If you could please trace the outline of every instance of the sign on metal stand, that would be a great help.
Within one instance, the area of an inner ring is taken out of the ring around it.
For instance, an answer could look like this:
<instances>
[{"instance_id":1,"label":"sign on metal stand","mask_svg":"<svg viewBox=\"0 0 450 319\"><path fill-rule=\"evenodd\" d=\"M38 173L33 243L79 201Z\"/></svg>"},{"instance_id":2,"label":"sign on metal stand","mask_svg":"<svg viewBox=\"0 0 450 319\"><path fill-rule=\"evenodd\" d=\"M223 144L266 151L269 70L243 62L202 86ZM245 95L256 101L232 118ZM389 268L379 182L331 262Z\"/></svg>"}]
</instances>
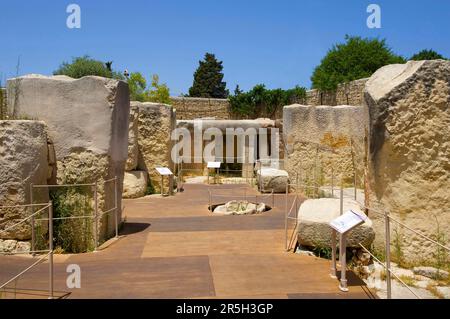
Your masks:
<instances>
[{"instance_id":1,"label":"sign on metal stand","mask_svg":"<svg viewBox=\"0 0 450 319\"><path fill-rule=\"evenodd\" d=\"M341 291L348 292L346 273L346 247L347 235L351 230L360 225L364 223L367 219L367 217L364 213L350 210L330 222L330 226L333 228L332 235L332 259L331 276L336 278L336 234L339 233L340 235L340 245L339 249L341 272L340 283L339 288Z\"/></svg>"},{"instance_id":2,"label":"sign on metal stand","mask_svg":"<svg viewBox=\"0 0 450 319\"><path fill-rule=\"evenodd\" d=\"M217 182L217 170L220 169L221 165L221 162L208 162L207 165L208 170L213 169L214 169L215 172L214 177L214 184L218 183ZM209 170L208 172L208 185L209 183Z\"/></svg>"},{"instance_id":3,"label":"sign on metal stand","mask_svg":"<svg viewBox=\"0 0 450 319\"><path fill-rule=\"evenodd\" d=\"M169 196L173 195L173 191L171 185L172 185L171 180L173 178L173 174L171 170L169 168L165 167L157 167L156 170L160 175L161 177L161 196ZM167 194L164 194L164 176L167 176L168 178L169 189Z\"/></svg>"}]
</instances>

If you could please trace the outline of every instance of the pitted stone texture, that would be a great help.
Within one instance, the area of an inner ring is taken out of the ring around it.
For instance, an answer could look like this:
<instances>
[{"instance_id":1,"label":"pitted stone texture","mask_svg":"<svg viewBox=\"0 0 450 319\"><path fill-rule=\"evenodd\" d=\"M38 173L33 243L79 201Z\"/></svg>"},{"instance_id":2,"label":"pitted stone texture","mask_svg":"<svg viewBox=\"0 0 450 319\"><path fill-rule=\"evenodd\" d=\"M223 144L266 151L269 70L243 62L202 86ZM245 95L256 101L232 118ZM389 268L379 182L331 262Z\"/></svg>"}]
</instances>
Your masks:
<instances>
[{"instance_id":1,"label":"pitted stone texture","mask_svg":"<svg viewBox=\"0 0 450 319\"><path fill-rule=\"evenodd\" d=\"M30 195L30 184L47 185L48 170L47 137L45 123L37 121L0 121L0 206L9 206L29 204L31 200ZM3 230L15 224L31 214L31 208L5 208L0 210L0 238L5 239L13 239L26 240L31 237L31 228L29 223L24 223L19 225L8 231ZM34 193L34 202L39 203L47 203L49 199L47 189L42 189Z\"/></svg>"},{"instance_id":2,"label":"pitted stone texture","mask_svg":"<svg viewBox=\"0 0 450 319\"><path fill-rule=\"evenodd\" d=\"M138 147L138 117L139 113L138 102L131 102L129 121L128 142L128 156L125 171L132 171L136 169L138 165L139 148Z\"/></svg>"},{"instance_id":3,"label":"pitted stone texture","mask_svg":"<svg viewBox=\"0 0 450 319\"><path fill-rule=\"evenodd\" d=\"M129 91L127 83L120 81L93 76L84 77L76 80L66 76L58 76L48 77L40 75L29 75L22 77L8 80L8 112L17 116L25 116L45 121L48 127L49 137L53 143L57 162L57 183L91 183L97 181L99 186L99 211L107 211L114 206L114 188L104 184L103 182L117 176L118 180L118 190L117 194L120 218L121 197L124 171L127 156L129 113ZM109 218L105 214L100 223L100 241L114 232L114 218Z\"/></svg>"},{"instance_id":4,"label":"pitted stone texture","mask_svg":"<svg viewBox=\"0 0 450 319\"><path fill-rule=\"evenodd\" d=\"M217 206L214 210L214 214L229 215L245 215L260 214L262 213L267 209L264 203L257 204L246 201L231 201L223 205Z\"/></svg>"},{"instance_id":5,"label":"pitted stone texture","mask_svg":"<svg viewBox=\"0 0 450 319\"><path fill-rule=\"evenodd\" d=\"M263 167L257 170L257 178L258 186L260 191L269 193L273 191L275 193L285 193L287 186L289 183L289 175L286 171L273 168Z\"/></svg>"},{"instance_id":6,"label":"pitted stone texture","mask_svg":"<svg viewBox=\"0 0 450 319\"><path fill-rule=\"evenodd\" d=\"M367 113L362 106L308 106L296 104L284 107L283 138L285 145L285 168L293 179L298 175L302 183L308 184L331 185L334 179L335 185L339 183L342 177L347 184L354 185L354 171L356 170L358 188L363 188L364 182L364 140L368 119Z\"/></svg>"},{"instance_id":7,"label":"pitted stone texture","mask_svg":"<svg viewBox=\"0 0 450 319\"><path fill-rule=\"evenodd\" d=\"M435 239L448 237L442 235L450 233L450 117L450 62L441 60L412 62L405 64L384 66L371 77L366 86L365 99L370 115L369 160L369 185L367 202L373 207L389 211L392 216L425 235ZM406 260L416 262L433 260L437 247L421 237L401 227L392 228L397 231L390 237L398 240ZM373 220L377 233L384 234L384 220L374 215ZM376 245L381 248L384 244L383 236L379 236ZM449 245L448 238L445 244Z\"/></svg>"},{"instance_id":8,"label":"pitted stone texture","mask_svg":"<svg viewBox=\"0 0 450 319\"><path fill-rule=\"evenodd\" d=\"M130 171L125 173L124 177L123 194L123 198L137 198L145 196L148 182L147 172L143 171Z\"/></svg>"},{"instance_id":9,"label":"pitted stone texture","mask_svg":"<svg viewBox=\"0 0 450 319\"><path fill-rule=\"evenodd\" d=\"M163 104L153 103L140 103L138 102L134 104L137 105L139 110L138 123L138 135L139 157L138 170L147 172L156 192L160 192L161 188L161 180L160 175L156 172L156 167L167 167L172 169L172 164L171 155L172 147L171 134L175 124L174 117L174 112L171 106ZM167 192L168 184L164 184L164 191ZM166 183L167 179L163 182Z\"/></svg>"},{"instance_id":10,"label":"pitted stone texture","mask_svg":"<svg viewBox=\"0 0 450 319\"><path fill-rule=\"evenodd\" d=\"M299 209L298 216L298 240L301 245L305 246L327 248L331 247L331 241L332 229L329 223L340 216L340 200L332 198L324 198L320 199L310 199L305 201ZM370 247L375 237L375 233L372 227L372 221L368 218L365 223L355 228L347 234L347 247L351 247L360 248L360 243L366 247ZM344 213L350 210L362 212L360 205L356 201L348 199L344 199Z\"/></svg>"},{"instance_id":11,"label":"pitted stone texture","mask_svg":"<svg viewBox=\"0 0 450 319\"><path fill-rule=\"evenodd\" d=\"M4 240L0 239L0 254L5 254L7 255L12 253L16 254L17 253L21 253L25 254L30 252L31 250L31 244L28 242L12 240Z\"/></svg>"}]
</instances>

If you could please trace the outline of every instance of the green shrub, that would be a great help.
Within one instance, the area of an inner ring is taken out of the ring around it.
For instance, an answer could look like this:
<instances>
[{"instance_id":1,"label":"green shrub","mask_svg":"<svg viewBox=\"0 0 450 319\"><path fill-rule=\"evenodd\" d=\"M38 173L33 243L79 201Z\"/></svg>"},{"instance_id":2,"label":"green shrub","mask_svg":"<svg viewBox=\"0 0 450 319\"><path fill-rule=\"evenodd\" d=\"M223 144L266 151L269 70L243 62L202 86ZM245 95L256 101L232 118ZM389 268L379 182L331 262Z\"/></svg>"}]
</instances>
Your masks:
<instances>
[{"instance_id":1,"label":"green shrub","mask_svg":"<svg viewBox=\"0 0 450 319\"><path fill-rule=\"evenodd\" d=\"M65 75L77 79L86 76L98 76L107 78L111 78L123 80L124 76L120 73L112 70L111 67L112 62L105 63L101 61L95 60L86 55L85 56L73 58L72 63L63 62L57 70L52 74L57 75Z\"/></svg>"},{"instance_id":2,"label":"green shrub","mask_svg":"<svg viewBox=\"0 0 450 319\"><path fill-rule=\"evenodd\" d=\"M426 60L432 60L441 59L445 60L447 59L440 54L433 50L423 50L413 55L410 59L411 60L417 61Z\"/></svg>"},{"instance_id":3,"label":"green shrub","mask_svg":"<svg viewBox=\"0 0 450 319\"><path fill-rule=\"evenodd\" d=\"M77 218L75 219L68 219L60 220L56 219L54 222L54 247L58 247L67 253L81 253L94 250L94 226L95 220L92 218ZM94 214L92 192L90 188L86 187L71 187L52 190L50 196L53 203L54 215L55 218L70 217L91 216Z\"/></svg>"},{"instance_id":4,"label":"green shrub","mask_svg":"<svg viewBox=\"0 0 450 319\"><path fill-rule=\"evenodd\" d=\"M152 195L156 193L154 186L151 179L149 177L147 186L145 196Z\"/></svg>"},{"instance_id":5,"label":"green shrub","mask_svg":"<svg viewBox=\"0 0 450 319\"><path fill-rule=\"evenodd\" d=\"M274 117L277 111L284 106L287 105L304 102L306 95L306 89L298 86L292 89L287 90L277 89L272 90L266 89L263 84L259 84L249 91L247 92L242 92L237 85L234 95L229 97L230 106L233 113L254 118L262 116Z\"/></svg>"}]
</instances>

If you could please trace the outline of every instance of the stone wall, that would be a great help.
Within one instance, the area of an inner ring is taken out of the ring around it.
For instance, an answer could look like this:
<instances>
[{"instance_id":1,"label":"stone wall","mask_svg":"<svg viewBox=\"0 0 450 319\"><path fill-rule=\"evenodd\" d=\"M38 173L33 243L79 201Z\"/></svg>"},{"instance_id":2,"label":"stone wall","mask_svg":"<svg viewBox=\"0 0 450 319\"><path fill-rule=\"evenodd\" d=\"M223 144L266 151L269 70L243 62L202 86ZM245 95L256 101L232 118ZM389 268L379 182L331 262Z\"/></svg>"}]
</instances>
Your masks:
<instances>
[{"instance_id":1,"label":"stone wall","mask_svg":"<svg viewBox=\"0 0 450 319\"><path fill-rule=\"evenodd\" d=\"M231 117L229 108L231 108L227 99L217 99L201 98L179 97L171 97L172 106L177 112L177 120L193 120L199 118L231 119Z\"/></svg>"},{"instance_id":2,"label":"stone wall","mask_svg":"<svg viewBox=\"0 0 450 319\"><path fill-rule=\"evenodd\" d=\"M24 205L29 204L31 200L30 189L30 184L39 185L47 185L47 181L52 174L52 169L48 162L51 162L45 123L37 121L0 121L0 206L7 206ZM24 223L8 231L3 231L31 214L31 209L15 209L4 209L0 210L0 239L13 240L29 240L31 237L31 228L29 223ZM37 192L35 195L36 202L45 203L49 201L48 191L45 188L44 191Z\"/></svg>"},{"instance_id":3,"label":"stone wall","mask_svg":"<svg viewBox=\"0 0 450 319\"><path fill-rule=\"evenodd\" d=\"M119 212L119 222L121 217L121 205L122 183L127 155L129 111L129 93L128 86L125 82L93 76L85 77L76 80L65 76L48 77L40 75L30 75L8 80L8 111L11 116L32 118L42 120L47 124L49 138L54 144L55 156L57 172L55 180L62 184L73 184L98 182L99 190L99 208L101 213L113 209L115 195L112 183L105 185L105 181L117 176L119 180L117 193ZM107 214L100 220L99 231L100 239L104 239L113 233L115 217L111 214Z\"/></svg>"},{"instance_id":4,"label":"stone wall","mask_svg":"<svg viewBox=\"0 0 450 319\"><path fill-rule=\"evenodd\" d=\"M192 120L200 118L214 118L220 120L231 119L235 120L246 119L250 119L231 113L228 99L189 98L191 97L171 97L172 105L177 111L177 120ZM322 92L318 90L308 90L306 93L307 96L304 102L307 105L331 105L329 106L343 105L362 106L364 102L364 87L368 79L366 78L339 85L335 92ZM283 109L279 108L274 115L273 119L283 119ZM268 114L259 114L258 118L270 117Z\"/></svg>"},{"instance_id":5,"label":"stone wall","mask_svg":"<svg viewBox=\"0 0 450 319\"><path fill-rule=\"evenodd\" d=\"M366 84L365 101L370 115L369 156L369 184L367 190L367 204L382 211L387 210L393 217L423 234L448 246L450 229L450 61L436 60L386 66L377 71ZM393 255L411 262L437 263L438 247L399 225L392 223L391 234ZM383 217L376 214L371 215L377 235L376 244L381 250L384 246L384 224Z\"/></svg>"},{"instance_id":6,"label":"stone wall","mask_svg":"<svg viewBox=\"0 0 450 319\"><path fill-rule=\"evenodd\" d=\"M309 105L331 105L329 106L343 105L362 106L364 103L364 93L365 85L369 78L357 80L351 82L338 85L336 92L322 92L315 89L307 91L307 95L306 104Z\"/></svg>"},{"instance_id":7,"label":"stone wall","mask_svg":"<svg viewBox=\"0 0 450 319\"><path fill-rule=\"evenodd\" d=\"M284 107L283 131L285 167L294 183L298 177L303 183L325 185L331 185L333 180L334 185L340 185L341 176L345 184L353 185L355 169L359 188L364 188L364 141L367 122L367 115L364 108L356 106L308 106L296 104Z\"/></svg>"},{"instance_id":8,"label":"stone wall","mask_svg":"<svg viewBox=\"0 0 450 319\"><path fill-rule=\"evenodd\" d=\"M7 95L6 88L0 88L0 120L5 119L6 119L7 109Z\"/></svg>"}]
</instances>

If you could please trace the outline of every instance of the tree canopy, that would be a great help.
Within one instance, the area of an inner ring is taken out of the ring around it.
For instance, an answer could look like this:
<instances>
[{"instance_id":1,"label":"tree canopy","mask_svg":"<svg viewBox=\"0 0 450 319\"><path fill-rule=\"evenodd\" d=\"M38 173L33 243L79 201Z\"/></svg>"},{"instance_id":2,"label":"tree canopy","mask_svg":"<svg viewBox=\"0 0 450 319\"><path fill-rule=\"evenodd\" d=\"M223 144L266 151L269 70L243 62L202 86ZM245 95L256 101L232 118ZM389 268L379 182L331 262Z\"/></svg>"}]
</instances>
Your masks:
<instances>
[{"instance_id":1,"label":"tree canopy","mask_svg":"<svg viewBox=\"0 0 450 319\"><path fill-rule=\"evenodd\" d=\"M377 70L384 65L398 63L405 63L405 59L402 57L393 53L384 40L356 37L352 37L347 35L344 43L335 44L328 52L319 65L315 69L311 78L312 83L312 87L324 91L336 90L338 84L348 82L370 76Z\"/></svg>"},{"instance_id":2,"label":"tree canopy","mask_svg":"<svg viewBox=\"0 0 450 319\"><path fill-rule=\"evenodd\" d=\"M91 75L96 76L106 77L107 78L124 79L123 75L119 72L112 70L112 63L113 62L109 61L105 63L101 61L93 59L86 55L85 56L73 58L71 63L67 62L63 62L58 69L53 72L54 75L65 75L77 79L82 77Z\"/></svg>"},{"instance_id":3,"label":"tree canopy","mask_svg":"<svg viewBox=\"0 0 450 319\"><path fill-rule=\"evenodd\" d=\"M229 96L230 105L232 112L253 118L264 116L274 117L275 114L281 107L295 103L303 103L306 96L306 89L298 86L292 89L287 90L279 89L266 89L265 85L259 84L249 91L247 93L240 90L238 85L234 91L234 95Z\"/></svg>"},{"instance_id":4,"label":"tree canopy","mask_svg":"<svg viewBox=\"0 0 450 319\"><path fill-rule=\"evenodd\" d=\"M194 74L193 86L189 90L189 96L192 97L221 98L228 98L229 92L226 88L226 82L223 81L224 76L223 72L223 62L216 59L215 55L210 53L206 53L203 61L199 61L199 66Z\"/></svg>"},{"instance_id":5,"label":"tree canopy","mask_svg":"<svg viewBox=\"0 0 450 319\"><path fill-rule=\"evenodd\" d=\"M425 49L413 55L410 59L411 60L417 61L424 60L433 60L440 59L447 60L445 57L435 51L431 49L429 50Z\"/></svg>"},{"instance_id":6,"label":"tree canopy","mask_svg":"<svg viewBox=\"0 0 450 319\"><path fill-rule=\"evenodd\" d=\"M155 74L152 77L151 87L147 89L147 81L141 73L137 72L134 72L130 74L128 81L130 92L130 99L134 101L149 102L153 102L169 104L171 103L170 96L170 92L168 86L165 84L159 84L159 76Z\"/></svg>"}]
</instances>

